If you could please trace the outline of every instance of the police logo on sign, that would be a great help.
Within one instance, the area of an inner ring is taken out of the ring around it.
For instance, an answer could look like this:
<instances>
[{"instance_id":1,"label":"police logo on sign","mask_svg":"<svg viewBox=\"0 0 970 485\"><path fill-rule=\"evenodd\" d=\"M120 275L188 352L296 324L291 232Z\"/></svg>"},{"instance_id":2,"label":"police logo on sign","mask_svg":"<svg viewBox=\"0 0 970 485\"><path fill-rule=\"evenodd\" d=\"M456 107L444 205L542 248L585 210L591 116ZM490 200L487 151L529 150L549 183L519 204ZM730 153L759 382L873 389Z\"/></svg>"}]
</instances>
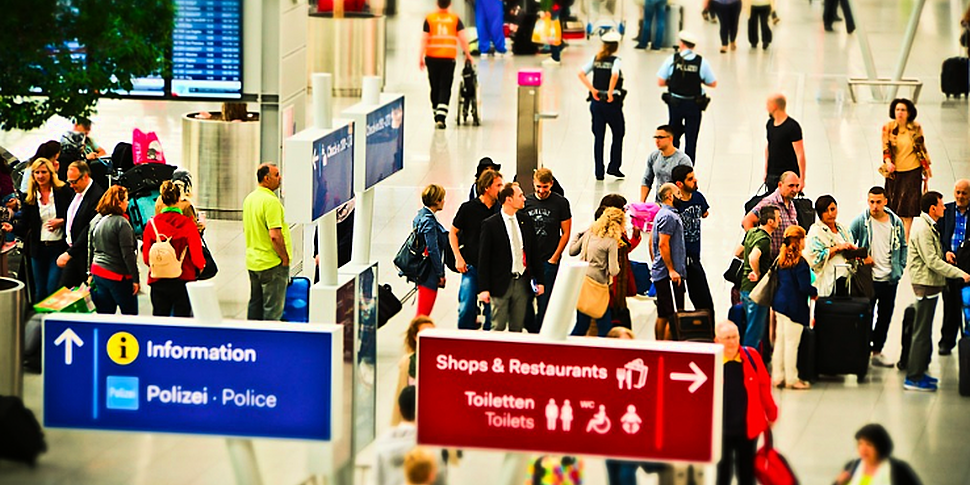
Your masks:
<instances>
[{"instance_id":1,"label":"police logo on sign","mask_svg":"<svg viewBox=\"0 0 970 485\"><path fill-rule=\"evenodd\" d=\"M139 351L139 344L136 338L131 334L127 332L118 332L109 337L106 347L106 351L110 359L115 363L119 365L127 365L131 363L138 357Z\"/></svg>"}]
</instances>

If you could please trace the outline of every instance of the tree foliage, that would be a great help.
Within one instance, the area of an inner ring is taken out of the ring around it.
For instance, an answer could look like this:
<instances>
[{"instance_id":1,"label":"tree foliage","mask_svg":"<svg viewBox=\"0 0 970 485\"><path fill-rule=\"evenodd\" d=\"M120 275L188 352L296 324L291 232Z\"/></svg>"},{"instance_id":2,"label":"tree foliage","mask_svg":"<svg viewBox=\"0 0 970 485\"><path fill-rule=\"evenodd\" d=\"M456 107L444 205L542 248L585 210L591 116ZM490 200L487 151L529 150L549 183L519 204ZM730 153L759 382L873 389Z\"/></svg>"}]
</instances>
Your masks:
<instances>
[{"instance_id":1,"label":"tree foliage","mask_svg":"<svg viewBox=\"0 0 970 485\"><path fill-rule=\"evenodd\" d=\"M0 128L30 130L41 126L54 115L69 117L90 115L99 97L116 97L112 91L133 89L131 79L156 74L168 75L171 68L166 52L170 52L175 15L174 0L0 0L0 32L5 33L0 45ZM73 51L66 46L74 40L82 47Z\"/></svg>"}]
</instances>

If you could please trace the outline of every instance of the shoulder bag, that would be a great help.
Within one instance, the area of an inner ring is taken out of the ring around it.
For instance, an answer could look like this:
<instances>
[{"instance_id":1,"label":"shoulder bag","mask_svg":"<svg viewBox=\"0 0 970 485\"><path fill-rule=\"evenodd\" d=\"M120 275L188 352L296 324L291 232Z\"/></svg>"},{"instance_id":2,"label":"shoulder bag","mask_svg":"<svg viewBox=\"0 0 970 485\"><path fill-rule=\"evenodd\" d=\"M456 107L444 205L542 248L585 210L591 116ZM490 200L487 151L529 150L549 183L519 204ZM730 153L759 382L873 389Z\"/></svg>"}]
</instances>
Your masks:
<instances>
[{"instance_id":1,"label":"shoulder bag","mask_svg":"<svg viewBox=\"0 0 970 485\"><path fill-rule=\"evenodd\" d=\"M749 298L758 305L764 307L770 307L778 287L777 264L777 259L771 266L758 283L750 293Z\"/></svg>"},{"instance_id":2,"label":"shoulder bag","mask_svg":"<svg viewBox=\"0 0 970 485\"><path fill-rule=\"evenodd\" d=\"M407 280L415 283L421 281L430 267L430 262L425 253L426 246L423 238L417 231L416 227L412 229L407 239L398 251L393 261L394 266L397 267L400 276L404 276Z\"/></svg>"}]
</instances>

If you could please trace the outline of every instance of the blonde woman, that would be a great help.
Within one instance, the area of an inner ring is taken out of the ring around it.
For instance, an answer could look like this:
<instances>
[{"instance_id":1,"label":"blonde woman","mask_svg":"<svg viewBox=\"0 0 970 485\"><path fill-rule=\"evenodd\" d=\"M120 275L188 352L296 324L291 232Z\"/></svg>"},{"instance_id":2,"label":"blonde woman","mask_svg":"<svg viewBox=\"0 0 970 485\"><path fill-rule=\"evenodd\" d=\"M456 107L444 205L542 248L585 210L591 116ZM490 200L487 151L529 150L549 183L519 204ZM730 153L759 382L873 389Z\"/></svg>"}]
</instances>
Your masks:
<instances>
[{"instance_id":1,"label":"blonde woman","mask_svg":"<svg viewBox=\"0 0 970 485\"><path fill-rule=\"evenodd\" d=\"M597 282L608 285L612 277L617 275L620 271L618 250L625 227L625 215L623 211L612 207L607 207L587 231L578 234L570 246L570 252L572 256L581 255L582 260L588 262L587 276ZM577 322L571 335L585 335L593 318L577 310ZM608 305L606 312L597 322L598 335L604 338L612 328L612 316Z\"/></svg>"},{"instance_id":2,"label":"blonde woman","mask_svg":"<svg viewBox=\"0 0 970 485\"><path fill-rule=\"evenodd\" d=\"M26 241L28 255L31 259L31 265L36 302L42 300L58 289L61 270L56 263L57 257L69 248L65 240L64 225L69 206L75 195L72 189L60 180L54 163L46 158L37 158L31 165L22 217L14 228L16 233Z\"/></svg>"}]
</instances>

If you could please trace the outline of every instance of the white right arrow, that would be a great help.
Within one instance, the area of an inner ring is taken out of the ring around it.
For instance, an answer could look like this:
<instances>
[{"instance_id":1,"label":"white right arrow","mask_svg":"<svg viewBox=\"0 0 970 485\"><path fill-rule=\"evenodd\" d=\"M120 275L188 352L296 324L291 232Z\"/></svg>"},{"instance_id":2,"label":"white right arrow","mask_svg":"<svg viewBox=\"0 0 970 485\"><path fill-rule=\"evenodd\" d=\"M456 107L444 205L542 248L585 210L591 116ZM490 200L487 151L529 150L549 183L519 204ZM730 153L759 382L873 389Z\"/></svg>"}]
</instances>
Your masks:
<instances>
[{"instance_id":1,"label":"white right arrow","mask_svg":"<svg viewBox=\"0 0 970 485\"><path fill-rule=\"evenodd\" d=\"M83 341L81 339L71 328L67 328L54 342L55 346L60 346L62 343L65 344L65 365L71 365L73 361L73 345L80 347L84 345Z\"/></svg>"},{"instance_id":2,"label":"white right arrow","mask_svg":"<svg viewBox=\"0 0 970 485\"><path fill-rule=\"evenodd\" d=\"M691 373L684 373L670 372L670 379L676 381L693 381L693 382L688 389L690 393L693 393L706 382L707 377L693 361L689 364L693 372Z\"/></svg>"}]
</instances>

